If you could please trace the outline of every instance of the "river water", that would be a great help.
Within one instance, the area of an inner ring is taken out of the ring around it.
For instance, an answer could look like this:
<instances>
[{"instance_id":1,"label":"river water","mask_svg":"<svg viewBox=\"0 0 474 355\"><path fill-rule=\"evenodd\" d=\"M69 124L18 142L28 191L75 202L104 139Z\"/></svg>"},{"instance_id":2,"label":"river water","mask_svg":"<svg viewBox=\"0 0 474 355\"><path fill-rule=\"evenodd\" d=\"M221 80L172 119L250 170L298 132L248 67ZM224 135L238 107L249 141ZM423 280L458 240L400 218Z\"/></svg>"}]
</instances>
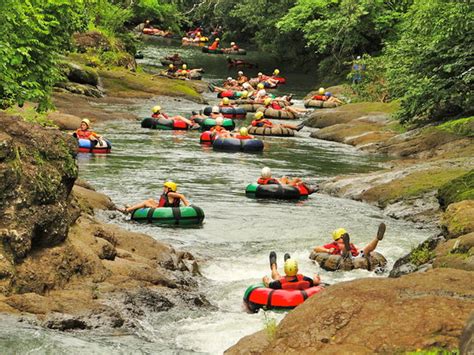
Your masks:
<instances>
[{"instance_id":1,"label":"river water","mask_svg":"<svg viewBox=\"0 0 474 355\"><path fill-rule=\"evenodd\" d=\"M358 202L315 193L305 201L293 202L249 199L245 195L246 184L256 181L263 166L270 166L274 176L289 175L302 177L312 185L336 175L372 171L380 168L384 158L365 154L345 145L309 138L311 129L305 128L294 138L265 138L265 151L259 154L213 152L212 148L200 146L198 131L180 132L141 129L140 122L115 121L99 125L94 128L113 142L113 153L107 156L79 154L80 176L88 181L99 191L108 195L120 206L152 197L158 198L165 180L171 179L179 183L179 191L185 194L192 203L201 207L207 216L201 228L165 228L134 223L116 212L103 212L98 217L133 231L146 233L179 249L190 251L198 258L202 274L200 289L217 310L179 310L147 315L133 335L121 336L93 332L63 333L38 328L6 317L0 330L0 350L4 353L170 353L181 354L194 353L219 354L244 336L263 329L267 319L281 320L284 314L272 312L248 314L242 310L242 299L245 289L270 273L268 255L271 250L277 251L280 267L285 251L298 260L301 273L309 275L319 272L323 281L333 283L364 277L384 277L363 270L332 273L321 270L307 258L313 246L330 242L332 229L343 227L349 231L355 244L361 247L374 237L379 222L387 223L387 233L377 250L386 256L392 266L394 261L430 235L430 231L416 229L413 224L388 218L377 208ZM163 55L177 52L206 68L206 80L229 76L222 56L205 55L197 48L189 47L181 48L172 43L153 42L144 47L145 63L150 64ZM161 98L156 100L141 101L134 106L116 108L133 111L143 117L148 116L150 107L158 103L170 114L186 114L203 107L183 99ZM288 86L281 89L291 91L301 97L315 85L310 76L281 72L289 81ZM263 67L268 73L275 65L260 53L250 53L248 60L264 59ZM204 95L212 103L217 102L214 94L208 93Z\"/></svg>"}]
</instances>

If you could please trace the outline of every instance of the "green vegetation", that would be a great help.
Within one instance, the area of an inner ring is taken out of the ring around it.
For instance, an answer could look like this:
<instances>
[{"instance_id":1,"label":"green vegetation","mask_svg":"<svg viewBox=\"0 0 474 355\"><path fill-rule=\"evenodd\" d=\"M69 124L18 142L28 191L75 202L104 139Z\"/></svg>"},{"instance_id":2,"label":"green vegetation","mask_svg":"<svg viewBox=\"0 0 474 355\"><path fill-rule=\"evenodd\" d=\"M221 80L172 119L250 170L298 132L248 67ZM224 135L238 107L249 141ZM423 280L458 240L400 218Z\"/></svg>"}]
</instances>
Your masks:
<instances>
[{"instance_id":1,"label":"green vegetation","mask_svg":"<svg viewBox=\"0 0 474 355\"><path fill-rule=\"evenodd\" d=\"M270 318L272 317L268 316L267 312L264 312L264 328L267 335L268 340L271 341L275 339L278 324L275 318Z\"/></svg>"},{"instance_id":2,"label":"green vegetation","mask_svg":"<svg viewBox=\"0 0 474 355\"><path fill-rule=\"evenodd\" d=\"M437 126L438 129L452 133L464 136L470 137L474 137L474 116L469 117L455 120L449 121Z\"/></svg>"},{"instance_id":3,"label":"green vegetation","mask_svg":"<svg viewBox=\"0 0 474 355\"><path fill-rule=\"evenodd\" d=\"M474 170L471 170L470 172L455 179L448 182L440 187L438 193L438 200L440 201L440 205L445 208L450 204L453 203L471 199L474 200Z\"/></svg>"},{"instance_id":4,"label":"green vegetation","mask_svg":"<svg viewBox=\"0 0 474 355\"><path fill-rule=\"evenodd\" d=\"M429 248L428 244L421 244L423 245L419 246L412 250L410 254L410 262L415 265L418 266L422 265L430 261L435 255L433 251L429 249Z\"/></svg>"}]
</instances>

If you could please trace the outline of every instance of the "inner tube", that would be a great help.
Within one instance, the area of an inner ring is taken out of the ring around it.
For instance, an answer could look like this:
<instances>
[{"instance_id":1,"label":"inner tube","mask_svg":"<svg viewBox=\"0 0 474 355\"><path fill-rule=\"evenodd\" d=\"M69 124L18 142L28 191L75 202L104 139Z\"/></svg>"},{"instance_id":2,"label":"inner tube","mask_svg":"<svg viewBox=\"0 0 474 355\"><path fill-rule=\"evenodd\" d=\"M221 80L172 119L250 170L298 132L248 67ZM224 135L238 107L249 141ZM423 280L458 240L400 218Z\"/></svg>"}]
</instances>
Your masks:
<instances>
[{"instance_id":1,"label":"inner tube","mask_svg":"<svg viewBox=\"0 0 474 355\"><path fill-rule=\"evenodd\" d=\"M296 290L274 289L267 288L262 284L250 285L245 292L243 300L249 311L256 313L261 308L279 310L288 310L296 307L312 296L324 290L323 286L314 286L304 290Z\"/></svg>"},{"instance_id":2,"label":"inner tube","mask_svg":"<svg viewBox=\"0 0 474 355\"><path fill-rule=\"evenodd\" d=\"M200 118L194 118L195 122L196 122L200 125L201 129L201 131L209 131L212 127L216 126L216 122L215 119L209 118L204 118L206 119ZM227 130L232 131L235 127L235 123L232 119L224 118L222 126Z\"/></svg>"},{"instance_id":3,"label":"inner tube","mask_svg":"<svg viewBox=\"0 0 474 355\"><path fill-rule=\"evenodd\" d=\"M262 185L255 183L247 185L246 192L247 197L257 198L261 198L280 199L289 200L304 199L308 197L309 193L307 189L301 184L296 187L291 185L273 184Z\"/></svg>"},{"instance_id":4,"label":"inner tube","mask_svg":"<svg viewBox=\"0 0 474 355\"><path fill-rule=\"evenodd\" d=\"M104 138L100 138L97 142L97 144L93 145L92 141L88 139L78 139L78 152L84 153L88 153L103 154L110 153L111 151L112 146L110 141Z\"/></svg>"},{"instance_id":5,"label":"inner tube","mask_svg":"<svg viewBox=\"0 0 474 355\"><path fill-rule=\"evenodd\" d=\"M247 111L245 112L257 112L258 110L258 109L266 107L263 104L259 103L238 103L239 100L234 103L238 105L238 107L239 107L245 110Z\"/></svg>"},{"instance_id":6,"label":"inner tube","mask_svg":"<svg viewBox=\"0 0 474 355\"><path fill-rule=\"evenodd\" d=\"M133 211L131 217L132 220L139 222L144 222L163 225L173 225L177 226L196 225L202 224L205 216L203 210L199 207L191 205L186 207L172 207L150 208L141 208Z\"/></svg>"},{"instance_id":7,"label":"inner tube","mask_svg":"<svg viewBox=\"0 0 474 355\"><path fill-rule=\"evenodd\" d=\"M225 54L236 55L245 55L247 54L245 49L241 49L235 50L231 48L224 48L223 51Z\"/></svg>"},{"instance_id":8,"label":"inner tube","mask_svg":"<svg viewBox=\"0 0 474 355\"><path fill-rule=\"evenodd\" d=\"M277 110L272 108L268 108L262 107L257 109L257 112L262 112L264 113L264 117L268 118L277 119L293 120L298 118L294 113L286 110Z\"/></svg>"},{"instance_id":9,"label":"inner tube","mask_svg":"<svg viewBox=\"0 0 474 355\"><path fill-rule=\"evenodd\" d=\"M327 253L320 253L312 252L309 259L313 260L319 264L322 269L329 271L335 271L339 270L348 271L355 269L363 269L371 271L377 270L383 272L387 264L387 260L382 254L375 252L371 252L369 257L352 257L344 258L340 255L331 255Z\"/></svg>"},{"instance_id":10,"label":"inner tube","mask_svg":"<svg viewBox=\"0 0 474 355\"><path fill-rule=\"evenodd\" d=\"M215 140L216 136L217 135L213 135L211 131L204 131L206 132L202 132L200 136L200 143L209 144L210 144Z\"/></svg>"},{"instance_id":11,"label":"inner tube","mask_svg":"<svg viewBox=\"0 0 474 355\"><path fill-rule=\"evenodd\" d=\"M252 135L274 136L294 137L295 135L295 130L283 127L284 126L278 125L277 126L271 127L259 127L249 126L248 129L248 133Z\"/></svg>"},{"instance_id":12,"label":"inner tube","mask_svg":"<svg viewBox=\"0 0 474 355\"><path fill-rule=\"evenodd\" d=\"M217 95L218 98L222 98L226 97L230 99L238 99L241 95L242 94L240 91L226 90L227 91L219 92Z\"/></svg>"},{"instance_id":13,"label":"inner tube","mask_svg":"<svg viewBox=\"0 0 474 355\"><path fill-rule=\"evenodd\" d=\"M212 145L214 150L234 152L240 151L245 152L260 152L264 150L264 145L262 141L255 139L249 139L227 138L223 138L217 137L214 141Z\"/></svg>"},{"instance_id":14,"label":"inner tube","mask_svg":"<svg viewBox=\"0 0 474 355\"><path fill-rule=\"evenodd\" d=\"M141 123L141 128L147 128L165 130L189 130L189 125L183 121L171 119L148 117L150 118L144 118Z\"/></svg>"},{"instance_id":15,"label":"inner tube","mask_svg":"<svg viewBox=\"0 0 474 355\"><path fill-rule=\"evenodd\" d=\"M216 54L223 54L224 52L223 50L219 48L215 49L211 49L207 46L201 48L203 53Z\"/></svg>"},{"instance_id":16,"label":"inner tube","mask_svg":"<svg viewBox=\"0 0 474 355\"><path fill-rule=\"evenodd\" d=\"M226 118L237 119L245 119L246 117L246 110L240 107L235 107L219 106L220 113ZM208 106L204 108L203 113L208 116L210 115L212 111L212 107Z\"/></svg>"},{"instance_id":17,"label":"inner tube","mask_svg":"<svg viewBox=\"0 0 474 355\"><path fill-rule=\"evenodd\" d=\"M282 77L278 77L272 76L272 79L276 80L280 83L278 84L286 84L286 79Z\"/></svg>"},{"instance_id":18,"label":"inner tube","mask_svg":"<svg viewBox=\"0 0 474 355\"><path fill-rule=\"evenodd\" d=\"M337 103L333 102L328 102L326 101L309 99L304 101L304 106L307 108L334 108L338 106Z\"/></svg>"}]
</instances>

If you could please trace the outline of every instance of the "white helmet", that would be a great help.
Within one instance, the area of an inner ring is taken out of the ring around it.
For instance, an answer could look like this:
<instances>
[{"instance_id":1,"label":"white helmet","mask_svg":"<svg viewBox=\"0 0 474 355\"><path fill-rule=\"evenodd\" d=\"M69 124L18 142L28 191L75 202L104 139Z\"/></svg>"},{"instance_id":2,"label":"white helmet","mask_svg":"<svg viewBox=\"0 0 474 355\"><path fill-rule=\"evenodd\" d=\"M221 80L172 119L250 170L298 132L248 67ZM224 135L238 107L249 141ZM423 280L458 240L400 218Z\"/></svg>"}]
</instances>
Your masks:
<instances>
[{"instance_id":1,"label":"white helmet","mask_svg":"<svg viewBox=\"0 0 474 355\"><path fill-rule=\"evenodd\" d=\"M261 176L264 178L270 178L271 176L271 169L269 167L265 167L263 168L262 168L261 172Z\"/></svg>"},{"instance_id":2,"label":"white helmet","mask_svg":"<svg viewBox=\"0 0 474 355\"><path fill-rule=\"evenodd\" d=\"M213 106L211 112L214 113L219 113L220 111L219 107L217 106Z\"/></svg>"},{"instance_id":3,"label":"white helmet","mask_svg":"<svg viewBox=\"0 0 474 355\"><path fill-rule=\"evenodd\" d=\"M227 77L228 82L229 81L232 80L232 77Z\"/></svg>"},{"instance_id":4,"label":"white helmet","mask_svg":"<svg viewBox=\"0 0 474 355\"><path fill-rule=\"evenodd\" d=\"M238 75L243 75L244 74L243 71L238 71Z\"/></svg>"}]
</instances>

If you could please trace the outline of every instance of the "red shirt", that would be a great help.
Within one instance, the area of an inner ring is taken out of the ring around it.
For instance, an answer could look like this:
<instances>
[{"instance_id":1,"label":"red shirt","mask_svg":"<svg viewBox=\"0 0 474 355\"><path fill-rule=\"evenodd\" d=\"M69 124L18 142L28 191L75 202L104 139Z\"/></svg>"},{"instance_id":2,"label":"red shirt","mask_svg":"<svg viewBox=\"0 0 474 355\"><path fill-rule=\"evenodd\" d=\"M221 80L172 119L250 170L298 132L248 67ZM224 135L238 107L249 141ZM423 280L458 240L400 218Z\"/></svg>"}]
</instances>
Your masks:
<instances>
[{"instance_id":1,"label":"red shirt","mask_svg":"<svg viewBox=\"0 0 474 355\"><path fill-rule=\"evenodd\" d=\"M342 255L342 251L340 248L338 243L334 241L333 243L327 244L323 246L325 249L329 249L334 248L334 251L330 254L333 255ZM354 245L355 244L350 243L351 249L351 253L354 257L359 255L359 251L357 249Z\"/></svg>"}]
</instances>

